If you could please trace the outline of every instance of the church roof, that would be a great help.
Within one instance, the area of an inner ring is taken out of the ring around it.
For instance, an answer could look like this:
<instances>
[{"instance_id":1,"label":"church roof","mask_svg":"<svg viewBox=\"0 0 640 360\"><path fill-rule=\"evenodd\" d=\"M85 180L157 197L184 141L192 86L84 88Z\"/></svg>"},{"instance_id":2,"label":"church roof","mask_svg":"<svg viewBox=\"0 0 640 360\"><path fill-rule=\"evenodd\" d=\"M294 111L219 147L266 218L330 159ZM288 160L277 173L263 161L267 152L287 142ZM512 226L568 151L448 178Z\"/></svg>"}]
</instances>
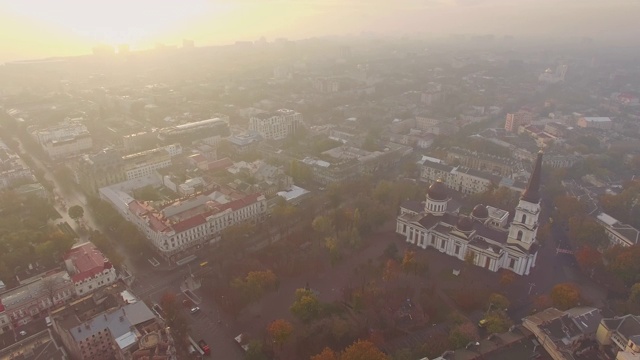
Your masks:
<instances>
[{"instance_id":1,"label":"church roof","mask_svg":"<svg viewBox=\"0 0 640 360\"><path fill-rule=\"evenodd\" d=\"M402 201L401 207L408 210L419 213L423 211L424 209L424 205L422 202L414 200L407 200L403 202Z\"/></svg>"},{"instance_id":2,"label":"church roof","mask_svg":"<svg viewBox=\"0 0 640 360\"><path fill-rule=\"evenodd\" d=\"M540 199L539 191L541 179L541 175L542 159L543 154L541 150L537 156L533 171L530 178L526 189L521 198L522 200L533 203L538 203Z\"/></svg>"},{"instance_id":3,"label":"church roof","mask_svg":"<svg viewBox=\"0 0 640 360\"><path fill-rule=\"evenodd\" d=\"M427 193L429 198L433 200L439 201L446 200L448 196L447 193L447 188L445 184L439 179L430 186Z\"/></svg>"}]
</instances>

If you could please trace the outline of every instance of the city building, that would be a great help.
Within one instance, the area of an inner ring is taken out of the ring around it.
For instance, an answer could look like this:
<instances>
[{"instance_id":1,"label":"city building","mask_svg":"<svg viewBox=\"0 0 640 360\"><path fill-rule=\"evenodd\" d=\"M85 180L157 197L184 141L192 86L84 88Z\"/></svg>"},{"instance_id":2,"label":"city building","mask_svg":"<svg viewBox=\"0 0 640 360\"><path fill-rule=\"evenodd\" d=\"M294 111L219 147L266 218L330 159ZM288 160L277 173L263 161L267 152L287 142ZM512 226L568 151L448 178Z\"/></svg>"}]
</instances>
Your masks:
<instances>
[{"instance_id":1,"label":"city building","mask_svg":"<svg viewBox=\"0 0 640 360\"><path fill-rule=\"evenodd\" d=\"M512 159L474 151L470 151L462 148L453 147L448 151L446 161L450 164L459 165L480 171L505 177L509 177L520 165L518 161Z\"/></svg>"},{"instance_id":2,"label":"city building","mask_svg":"<svg viewBox=\"0 0 640 360\"><path fill-rule=\"evenodd\" d=\"M146 304L140 300L133 303L110 308L105 311L95 311L78 314L70 307L52 314L53 326L72 359L85 360L103 360L119 358L141 339L146 335L140 330L156 322L156 317Z\"/></svg>"},{"instance_id":3,"label":"city building","mask_svg":"<svg viewBox=\"0 0 640 360\"><path fill-rule=\"evenodd\" d=\"M335 78L317 78L313 80L313 88L318 91L324 93L335 93L340 91L340 80Z\"/></svg>"},{"instance_id":4,"label":"city building","mask_svg":"<svg viewBox=\"0 0 640 360\"><path fill-rule=\"evenodd\" d=\"M593 128L598 129L609 130L613 128L613 121L608 117L580 117L577 122L577 126L584 128Z\"/></svg>"},{"instance_id":5,"label":"city building","mask_svg":"<svg viewBox=\"0 0 640 360\"><path fill-rule=\"evenodd\" d=\"M506 211L497 208L490 212L488 208L480 204L475 207L469 216L462 215L452 209L448 209L449 199L447 187L442 181L435 181L429 188L424 206L410 200L401 205L400 214L397 218L396 232L405 237L405 241L424 249L431 247L464 261L471 257L473 264L495 272L501 269L508 269L519 275L528 275L536 263L538 244L536 236L538 227L538 218L540 211L540 196L539 191L541 178L542 154L540 152L536 161L533 173L516 209L514 219L506 228L504 218Z\"/></svg>"},{"instance_id":6,"label":"city building","mask_svg":"<svg viewBox=\"0 0 640 360\"><path fill-rule=\"evenodd\" d=\"M207 193L196 194L155 208L146 202L135 200L128 204L128 219L138 227L162 257L174 263L180 263L186 259L191 259L202 247L219 240L221 232L226 228L242 222L248 222L255 223L263 221L267 213L267 204L265 196L259 193L237 198L232 198L219 191L214 191Z\"/></svg>"},{"instance_id":7,"label":"city building","mask_svg":"<svg viewBox=\"0 0 640 360\"><path fill-rule=\"evenodd\" d=\"M252 116L249 121L249 130L258 132L264 139L271 140L281 140L285 138L289 135L295 133L299 126L303 126L303 119L302 114L288 109L280 109L273 113L262 113Z\"/></svg>"},{"instance_id":8,"label":"city building","mask_svg":"<svg viewBox=\"0 0 640 360\"><path fill-rule=\"evenodd\" d=\"M550 68L546 69L543 73L539 75L538 80L545 83L550 84L554 84L566 81L565 80L565 77L568 70L568 65L564 64L557 65L555 72Z\"/></svg>"},{"instance_id":9,"label":"city building","mask_svg":"<svg viewBox=\"0 0 640 360\"><path fill-rule=\"evenodd\" d=\"M123 170L122 156L117 150L110 148L101 151L95 154L82 156L78 161L74 169L76 180L86 193L97 194L99 189L106 186L122 182L126 180L126 176Z\"/></svg>"},{"instance_id":10,"label":"city building","mask_svg":"<svg viewBox=\"0 0 640 360\"><path fill-rule=\"evenodd\" d=\"M30 335L23 339L0 350L0 359L21 360L68 360L69 358L62 345L57 342L51 329L46 329L37 333Z\"/></svg>"},{"instance_id":11,"label":"city building","mask_svg":"<svg viewBox=\"0 0 640 360\"><path fill-rule=\"evenodd\" d=\"M93 140L85 125L82 124L78 121L71 121L44 129L32 131L32 135L51 159L58 160L81 154L90 150L93 146Z\"/></svg>"},{"instance_id":12,"label":"city building","mask_svg":"<svg viewBox=\"0 0 640 360\"><path fill-rule=\"evenodd\" d=\"M0 141L0 190L11 186L17 183L24 181L32 183L36 181L35 177L28 166L22 161L20 157L11 150L4 142Z\"/></svg>"},{"instance_id":13,"label":"city building","mask_svg":"<svg viewBox=\"0 0 640 360\"><path fill-rule=\"evenodd\" d=\"M74 285L75 291L78 296L82 296L105 286L110 285L117 280L116 270L107 258L90 242L86 242L75 246L67 252L64 257L65 265Z\"/></svg>"},{"instance_id":14,"label":"city building","mask_svg":"<svg viewBox=\"0 0 640 360\"><path fill-rule=\"evenodd\" d=\"M227 140L230 144L233 151L240 154L248 152L257 149L258 142L262 141L262 138L258 132L254 131L247 131L247 132L230 136Z\"/></svg>"},{"instance_id":15,"label":"city building","mask_svg":"<svg viewBox=\"0 0 640 360\"><path fill-rule=\"evenodd\" d=\"M612 318L603 318L598 327L596 335L596 339L599 345L605 348L605 352L610 352L617 355L615 360L637 360L640 356L640 316L629 315Z\"/></svg>"},{"instance_id":16,"label":"city building","mask_svg":"<svg viewBox=\"0 0 640 360\"><path fill-rule=\"evenodd\" d=\"M450 189L465 194L471 194L480 193L488 190L493 186L498 186L503 185L517 191L521 188L520 183L513 181L505 181L509 178L504 178L499 176L460 166L455 167L435 162L428 159L422 163L420 170L420 180L426 183L432 183L439 180Z\"/></svg>"},{"instance_id":17,"label":"city building","mask_svg":"<svg viewBox=\"0 0 640 360\"><path fill-rule=\"evenodd\" d=\"M535 115L531 112L526 110L521 110L515 113L507 113L505 121L505 125L504 127L506 131L516 133L519 127L528 125L532 123Z\"/></svg>"},{"instance_id":18,"label":"city building","mask_svg":"<svg viewBox=\"0 0 640 360\"><path fill-rule=\"evenodd\" d=\"M375 151L371 152L358 148L347 146L340 146L326 151L322 153L327 161L308 157L299 162L311 168L313 180L321 184L327 184L354 179L365 174L371 174L376 171L388 168L393 165L399 160L412 152L411 148L402 145L391 143L387 143L387 151Z\"/></svg>"},{"instance_id":19,"label":"city building","mask_svg":"<svg viewBox=\"0 0 640 360\"><path fill-rule=\"evenodd\" d=\"M549 308L532 315L528 316L523 319L523 326L529 330L536 336L537 340L544 348L554 360L578 360L583 359L582 352L588 349L595 339L602 316L599 309L591 307L577 307L565 311L561 311L555 308Z\"/></svg>"},{"instance_id":20,"label":"city building","mask_svg":"<svg viewBox=\"0 0 640 360\"><path fill-rule=\"evenodd\" d=\"M43 313L63 304L73 298L76 294L73 283L69 275L66 271L56 271L42 275L24 282L24 284L1 294L0 295L0 319L4 313L9 319L10 326L14 328L26 324L35 319L44 316Z\"/></svg>"},{"instance_id":21,"label":"city building","mask_svg":"<svg viewBox=\"0 0 640 360\"><path fill-rule=\"evenodd\" d=\"M100 188L119 183L129 180L141 178L153 174L156 170L170 166L172 163L172 157L182 154L182 146L176 143L157 148L136 153L122 156L118 150L110 148L105 149L95 154L82 156L77 162L74 169L75 176L78 183L86 192L97 194Z\"/></svg>"},{"instance_id":22,"label":"city building","mask_svg":"<svg viewBox=\"0 0 640 360\"><path fill-rule=\"evenodd\" d=\"M595 217L604 228L611 246L617 245L626 247L640 244L640 231L629 225L620 222L606 213L602 212Z\"/></svg>"},{"instance_id":23,"label":"city building","mask_svg":"<svg viewBox=\"0 0 640 360\"><path fill-rule=\"evenodd\" d=\"M174 144L165 147L153 149L133 154L126 155L122 157L123 165L123 170L125 174L125 179L130 180L144 177L148 175L153 174L155 170L171 166L172 153L176 155L181 153L181 148L179 144Z\"/></svg>"},{"instance_id":24,"label":"city building","mask_svg":"<svg viewBox=\"0 0 640 360\"><path fill-rule=\"evenodd\" d=\"M186 145L198 141L202 141L214 145L220 139L229 135L229 127L228 120L218 117L215 118L177 125L160 129L157 133L158 139L168 144L179 143Z\"/></svg>"}]
</instances>

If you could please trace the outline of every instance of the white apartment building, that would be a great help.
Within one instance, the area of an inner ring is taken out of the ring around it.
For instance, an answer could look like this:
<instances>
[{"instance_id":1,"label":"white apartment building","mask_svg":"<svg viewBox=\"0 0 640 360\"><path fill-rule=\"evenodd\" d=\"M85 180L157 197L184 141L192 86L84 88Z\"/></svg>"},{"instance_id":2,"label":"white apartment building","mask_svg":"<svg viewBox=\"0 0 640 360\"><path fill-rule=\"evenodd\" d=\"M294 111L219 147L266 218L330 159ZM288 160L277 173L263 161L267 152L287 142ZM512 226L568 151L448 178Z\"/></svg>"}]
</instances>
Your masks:
<instances>
[{"instance_id":1,"label":"white apartment building","mask_svg":"<svg viewBox=\"0 0 640 360\"><path fill-rule=\"evenodd\" d=\"M222 193L215 191L206 195L200 194L186 199L182 199L161 209L156 209L144 202L135 200L128 204L129 218L143 233L160 254L169 261L176 262L195 253L205 245L218 241L222 230L230 226L244 222L258 222L263 220L267 213L267 202L265 196L261 194L254 194L238 199L230 199Z\"/></svg>"},{"instance_id":2,"label":"white apartment building","mask_svg":"<svg viewBox=\"0 0 640 360\"><path fill-rule=\"evenodd\" d=\"M294 134L298 127L302 125L303 118L301 114L293 110L285 109L281 109L271 114L265 113L257 114L250 118L249 125L249 130L256 131L264 138L268 140L280 140L285 138L290 134Z\"/></svg>"},{"instance_id":3,"label":"white apartment building","mask_svg":"<svg viewBox=\"0 0 640 360\"><path fill-rule=\"evenodd\" d=\"M116 270L107 258L91 243L89 242L73 247L65 256L65 265L71 276L74 286L76 294L79 296L85 295L105 286L112 284L117 280Z\"/></svg>"},{"instance_id":4,"label":"white apartment building","mask_svg":"<svg viewBox=\"0 0 640 360\"><path fill-rule=\"evenodd\" d=\"M502 182L502 177L463 167L462 166L454 167L426 160L425 159L420 171L420 180L425 182L430 183L440 180L449 188L464 194L473 194L483 192L489 189L491 184L498 185Z\"/></svg>"},{"instance_id":5,"label":"white apartment building","mask_svg":"<svg viewBox=\"0 0 640 360\"><path fill-rule=\"evenodd\" d=\"M125 180L131 180L147 176L153 174L156 169L164 168L170 166L172 156L180 154L183 150L179 144L175 144L164 147L153 149L133 154L127 155L122 157L124 164Z\"/></svg>"},{"instance_id":6,"label":"white apartment building","mask_svg":"<svg viewBox=\"0 0 640 360\"><path fill-rule=\"evenodd\" d=\"M66 158L70 156L78 155L90 150L93 146L92 138L86 127L82 124L78 122L69 122L44 129L33 131L32 135L51 159L57 160Z\"/></svg>"}]
</instances>

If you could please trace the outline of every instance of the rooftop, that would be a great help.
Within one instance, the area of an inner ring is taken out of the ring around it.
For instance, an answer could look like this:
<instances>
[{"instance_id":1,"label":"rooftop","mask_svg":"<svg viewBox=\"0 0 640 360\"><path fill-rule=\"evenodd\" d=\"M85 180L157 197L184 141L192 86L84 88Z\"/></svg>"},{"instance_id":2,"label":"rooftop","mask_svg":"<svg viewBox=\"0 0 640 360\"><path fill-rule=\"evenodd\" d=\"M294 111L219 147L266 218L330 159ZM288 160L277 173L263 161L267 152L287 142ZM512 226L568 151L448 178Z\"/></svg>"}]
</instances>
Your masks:
<instances>
[{"instance_id":1,"label":"rooftop","mask_svg":"<svg viewBox=\"0 0 640 360\"><path fill-rule=\"evenodd\" d=\"M86 242L72 248L64 257L66 263L69 271L73 273L72 278L73 282L79 282L92 277L101 272L112 267L112 266L108 259L90 242Z\"/></svg>"},{"instance_id":2,"label":"rooftop","mask_svg":"<svg viewBox=\"0 0 640 360\"><path fill-rule=\"evenodd\" d=\"M45 288L45 279L52 279L46 281L52 281L60 288L64 287L66 283L71 283L71 279L66 271L59 271L59 272L48 275L28 284L15 288L0 295L0 301L4 306L6 308L11 308L23 305L23 303L37 299L45 295L47 291Z\"/></svg>"}]
</instances>

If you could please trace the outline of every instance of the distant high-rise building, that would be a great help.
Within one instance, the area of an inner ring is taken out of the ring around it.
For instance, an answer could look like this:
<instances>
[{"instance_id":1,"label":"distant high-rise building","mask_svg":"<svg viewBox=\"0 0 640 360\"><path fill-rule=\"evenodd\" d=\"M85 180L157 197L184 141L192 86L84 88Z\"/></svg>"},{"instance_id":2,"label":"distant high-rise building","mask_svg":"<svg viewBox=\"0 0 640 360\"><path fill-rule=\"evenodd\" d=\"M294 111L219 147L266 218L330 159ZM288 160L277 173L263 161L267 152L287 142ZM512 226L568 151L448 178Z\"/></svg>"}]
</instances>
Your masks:
<instances>
[{"instance_id":1,"label":"distant high-rise building","mask_svg":"<svg viewBox=\"0 0 640 360\"><path fill-rule=\"evenodd\" d=\"M290 134L294 134L299 126L301 126L303 120L301 114L293 110L285 109L281 109L272 114L264 113L258 114L250 118L249 126L249 130L257 131L262 137L268 140L281 140L285 138Z\"/></svg>"},{"instance_id":2,"label":"distant high-rise building","mask_svg":"<svg viewBox=\"0 0 640 360\"><path fill-rule=\"evenodd\" d=\"M186 49L189 48L194 48L195 46L195 44L193 40L183 39L182 44L182 48Z\"/></svg>"}]
</instances>

